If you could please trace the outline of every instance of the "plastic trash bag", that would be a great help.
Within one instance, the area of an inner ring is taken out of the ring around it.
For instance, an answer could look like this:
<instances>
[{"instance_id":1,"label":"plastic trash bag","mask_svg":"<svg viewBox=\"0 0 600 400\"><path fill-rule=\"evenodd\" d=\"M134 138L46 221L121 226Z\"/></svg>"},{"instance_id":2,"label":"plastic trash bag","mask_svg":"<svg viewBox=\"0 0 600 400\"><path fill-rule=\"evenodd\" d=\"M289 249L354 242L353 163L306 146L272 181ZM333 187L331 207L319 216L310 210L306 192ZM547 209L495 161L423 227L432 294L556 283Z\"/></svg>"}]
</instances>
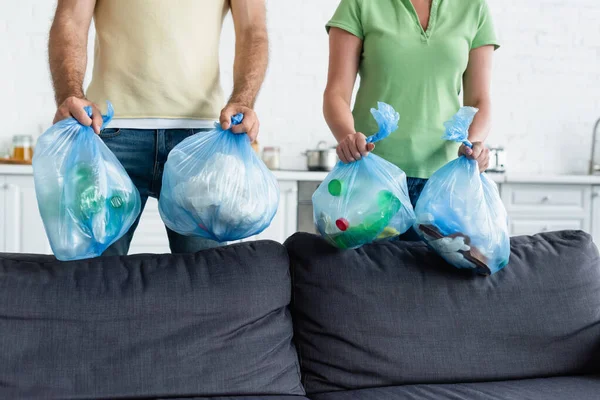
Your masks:
<instances>
[{"instance_id":1,"label":"plastic trash bag","mask_svg":"<svg viewBox=\"0 0 600 400\"><path fill-rule=\"evenodd\" d=\"M224 131L217 122L214 130L207 133L198 133L184 140L171 151L165 165L159 207L160 214L167 227L186 236L198 236L221 242L240 240L260 233L269 226L277 211L279 200L279 188L276 178L255 153L247 135L235 134L228 130ZM232 126L241 123L243 116L239 114L232 118Z\"/></svg>"},{"instance_id":2,"label":"plastic trash bag","mask_svg":"<svg viewBox=\"0 0 600 400\"><path fill-rule=\"evenodd\" d=\"M56 258L63 261L82 259L100 256L107 248L127 232L140 213L141 202L139 193L120 162L90 127L83 126L73 118L68 118L53 125L38 140L33 160L33 171L36 194L39 209L50 244ZM108 113L103 118L103 127L112 119L114 112L112 105L108 102ZM91 116L91 107L85 107L86 112Z\"/></svg>"},{"instance_id":3,"label":"plastic trash bag","mask_svg":"<svg viewBox=\"0 0 600 400\"><path fill-rule=\"evenodd\" d=\"M445 165L433 174L425 186L415 208L417 219L415 229L430 247L455 267L472 269L483 275L493 274L507 265L510 254L507 214L495 183L484 173L480 173L476 161L462 156ZM470 107L462 107L452 120L445 123L446 131L443 139L459 142L471 146L467 139L469 128L478 109Z\"/></svg>"},{"instance_id":4,"label":"plastic trash bag","mask_svg":"<svg viewBox=\"0 0 600 400\"><path fill-rule=\"evenodd\" d=\"M373 153L355 162L345 164L340 161L329 174L313 195L314 221L318 231L330 244L342 249L356 248L375 241L395 237L407 231L415 222L415 215L409 197L405 173L396 166ZM399 115L391 106L380 102L377 109L370 109L378 124L379 132L367 138L367 143L374 143L385 138L398 128Z\"/></svg>"}]
</instances>

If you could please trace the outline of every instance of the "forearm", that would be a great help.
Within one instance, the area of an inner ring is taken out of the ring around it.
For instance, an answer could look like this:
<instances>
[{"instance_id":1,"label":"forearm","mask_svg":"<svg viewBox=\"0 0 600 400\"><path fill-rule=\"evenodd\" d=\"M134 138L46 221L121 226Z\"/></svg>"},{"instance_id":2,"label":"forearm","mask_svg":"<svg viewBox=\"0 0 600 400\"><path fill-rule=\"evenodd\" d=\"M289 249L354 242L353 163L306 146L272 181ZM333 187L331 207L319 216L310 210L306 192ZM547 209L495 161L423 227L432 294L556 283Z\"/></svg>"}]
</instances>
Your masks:
<instances>
[{"instance_id":1,"label":"forearm","mask_svg":"<svg viewBox=\"0 0 600 400\"><path fill-rule=\"evenodd\" d=\"M84 96L83 83L87 62L87 34L77 24L57 15L51 28L49 39L49 63L55 94L55 98L57 105L61 105L66 98L73 96L82 98Z\"/></svg>"},{"instance_id":2,"label":"forearm","mask_svg":"<svg viewBox=\"0 0 600 400\"><path fill-rule=\"evenodd\" d=\"M488 98L476 101L470 102L465 102L465 106L471 106L479 109L479 110L474 119L469 130L469 142L485 142L491 129L491 102Z\"/></svg>"},{"instance_id":3,"label":"forearm","mask_svg":"<svg viewBox=\"0 0 600 400\"><path fill-rule=\"evenodd\" d=\"M334 92L326 90L324 96L323 109L325 120L337 141L339 142L343 140L349 135L355 133L354 121L349 102L342 96Z\"/></svg>"},{"instance_id":4,"label":"forearm","mask_svg":"<svg viewBox=\"0 0 600 400\"><path fill-rule=\"evenodd\" d=\"M236 39L236 47L234 65L234 87L229 102L243 105L250 108L253 108L258 94L264 79L268 63L268 39L266 30L249 29L245 32L242 32L239 39Z\"/></svg>"}]
</instances>

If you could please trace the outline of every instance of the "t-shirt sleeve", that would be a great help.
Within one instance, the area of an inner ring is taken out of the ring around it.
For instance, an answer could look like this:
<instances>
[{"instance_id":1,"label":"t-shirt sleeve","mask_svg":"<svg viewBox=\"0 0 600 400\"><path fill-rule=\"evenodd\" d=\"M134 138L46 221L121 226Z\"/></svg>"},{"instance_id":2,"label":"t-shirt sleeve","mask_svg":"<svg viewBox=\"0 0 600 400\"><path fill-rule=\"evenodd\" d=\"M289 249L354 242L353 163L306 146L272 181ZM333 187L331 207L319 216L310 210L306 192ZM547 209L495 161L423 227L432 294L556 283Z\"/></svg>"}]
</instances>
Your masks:
<instances>
[{"instance_id":1,"label":"t-shirt sleeve","mask_svg":"<svg viewBox=\"0 0 600 400\"><path fill-rule=\"evenodd\" d=\"M331 27L334 27L342 29L356 36L362 40L364 39L364 34L361 19L361 7L358 0L341 0L341 1L336 11L330 21L325 25L328 32Z\"/></svg>"},{"instance_id":2,"label":"t-shirt sleeve","mask_svg":"<svg viewBox=\"0 0 600 400\"><path fill-rule=\"evenodd\" d=\"M471 49L473 49L488 45L493 45L497 49L500 47L499 42L489 7L486 0L483 0L480 7L478 22L477 31L471 45Z\"/></svg>"}]
</instances>

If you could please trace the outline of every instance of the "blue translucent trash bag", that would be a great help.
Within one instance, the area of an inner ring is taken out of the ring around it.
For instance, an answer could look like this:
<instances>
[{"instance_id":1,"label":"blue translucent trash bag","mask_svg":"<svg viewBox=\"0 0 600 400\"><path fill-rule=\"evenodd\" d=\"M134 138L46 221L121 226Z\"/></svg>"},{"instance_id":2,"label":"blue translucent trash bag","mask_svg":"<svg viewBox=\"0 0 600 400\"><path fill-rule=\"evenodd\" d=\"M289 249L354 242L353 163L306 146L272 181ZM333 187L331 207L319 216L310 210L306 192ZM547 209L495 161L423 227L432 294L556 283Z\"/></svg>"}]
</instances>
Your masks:
<instances>
[{"instance_id":1,"label":"blue translucent trash bag","mask_svg":"<svg viewBox=\"0 0 600 400\"><path fill-rule=\"evenodd\" d=\"M458 268L472 269L483 275L493 274L507 265L510 254L510 244L508 230L507 214L495 183L484 173L480 173L476 161L462 156L445 165L433 174L425 186L415 208L417 218L415 229L428 245L452 265ZM469 128L478 109L470 107L462 107L452 120L445 123L446 132L443 138L471 146L467 139Z\"/></svg>"},{"instance_id":2,"label":"blue translucent trash bag","mask_svg":"<svg viewBox=\"0 0 600 400\"><path fill-rule=\"evenodd\" d=\"M330 244L341 249L356 248L375 241L395 237L407 231L415 222L415 215L409 198L405 172L394 165L373 153L355 162L345 164L340 161L329 174L313 195L314 221L318 231ZM374 143L385 138L398 128L399 115L390 105L380 102L377 109L370 109L378 124L380 130L374 135L367 138L367 143Z\"/></svg>"},{"instance_id":3,"label":"blue translucent trash bag","mask_svg":"<svg viewBox=\"0 0 600 400\"><path fill-rule=\"evenodd\" d=\"M100 256L108 247L126 233L139 215L141 207L140 195L120 162L90 127L83 126L73 118L68 118L57 123L47 130L38 140L33 160L33 173L38 206L51 247L56 258L63 261L82 259ZM108 102L108 113L103 118L103 127L111 120L114 113L112 105ZM91 107L85 107L86 112L91 116Z\"/></svg>"},{"instance_id":4,"label":"blue translucent trash bag","mask_svg":"<svg viewBox=\"0 0 600 400\"><path fill-rule=\"evenodd\" d=\"M215 129L209 132L200 132L184 140L171 151L165 164L159 207L160 214L167 227L183 235L203 237L220 242L239 240L258 234L269 226L277 211L279 200L279 187L275 176L256 155L246 134L235 134L229 130L222 130L220 123L215 123ZM232 126L241 123L244 115L238 114L232 118Z\"/></svg>"}]
</instances>

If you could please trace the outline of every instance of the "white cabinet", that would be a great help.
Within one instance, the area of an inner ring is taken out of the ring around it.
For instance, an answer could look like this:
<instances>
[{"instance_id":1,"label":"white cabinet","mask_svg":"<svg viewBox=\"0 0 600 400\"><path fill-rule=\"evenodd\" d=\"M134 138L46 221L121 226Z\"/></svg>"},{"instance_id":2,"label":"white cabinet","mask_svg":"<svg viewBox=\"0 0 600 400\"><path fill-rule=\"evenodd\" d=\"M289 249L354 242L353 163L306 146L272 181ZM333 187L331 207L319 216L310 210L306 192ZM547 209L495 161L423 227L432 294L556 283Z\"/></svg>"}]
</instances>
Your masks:
<instances>
[{"instance_id":1,"label":"white cabinet","mask_svg":"<svg viewBox=\"0 0 600 400\"><path fill-rule=\"evenodd\" d=\"M529 219L521 217L513 217L515 218L510 218L509 229L511 236L531 235L537 233L539 233L562 230L583 230L585 223L586 223L584 219L564 219L550 220L541 218L539 219Z\"/></svg>"},{"instance_id":2,"label":"white cabinet","mask_svg":"<svg viewBox=\"0 0 600 400\"><path fill-rule=\"evenodd\" d=\"M501 193L503 202L507 210L509 218L509 232L511 236L528 235L549 231L564 230L579 230L590 231L592 216L592 190L590 185L538 184L529 184L525 183L513 184L508 183L502 185Z\"/></svg>"},{"instance_id":3,"label":"white cabinet","mask_svg":"<svg viewBox=\"0 0 600 400\"><path fill-rule=\"evenodd\" d=\"M0 204L3 215L0 225L2 233L1 242L3 246L2 251L12 253L33 253L52 254L51 249L48 242L41 217L39 213L32 175L7 175L2 178L1 184L2 190Z\"/></svg>"},{"instance_id":4,"label":"white cabinet","mask_svg":"<svg viewBox=\"0 0 600 400\"><path fill-rule=\"evenodd\" d=\"M280 191L280 200L278 210L270 226L260 234L250 239L255 240L271 240L282 243L290 236L296 232L297 228L297 210L298 202L297 197L298 189L298 185L297 181L279 181Z\"/></svg>"},{"instance_id":5,"label":"white cabinet","mask_svg":"<svg viewBox=\"0 0 600 400\"><path fill-rule=\"evenodd\" d=\"M584 185L518 184L504 184L502 188L503 200L508 210L514 213L545 213L570 215L590 212L591 193L591 187Z\"/></svg>"},{"instance_id":6,"label":"white cabinet","mask_svg":"<svg viewBox=\"0 0 600 400\"><path fill-rule=\"evenodd\" d=\"M593 236L595 243L600 246L600 186L594 186L592 193L592 219L591 226L592 230L591 232Z\"/></svg>"}]
</instances>

